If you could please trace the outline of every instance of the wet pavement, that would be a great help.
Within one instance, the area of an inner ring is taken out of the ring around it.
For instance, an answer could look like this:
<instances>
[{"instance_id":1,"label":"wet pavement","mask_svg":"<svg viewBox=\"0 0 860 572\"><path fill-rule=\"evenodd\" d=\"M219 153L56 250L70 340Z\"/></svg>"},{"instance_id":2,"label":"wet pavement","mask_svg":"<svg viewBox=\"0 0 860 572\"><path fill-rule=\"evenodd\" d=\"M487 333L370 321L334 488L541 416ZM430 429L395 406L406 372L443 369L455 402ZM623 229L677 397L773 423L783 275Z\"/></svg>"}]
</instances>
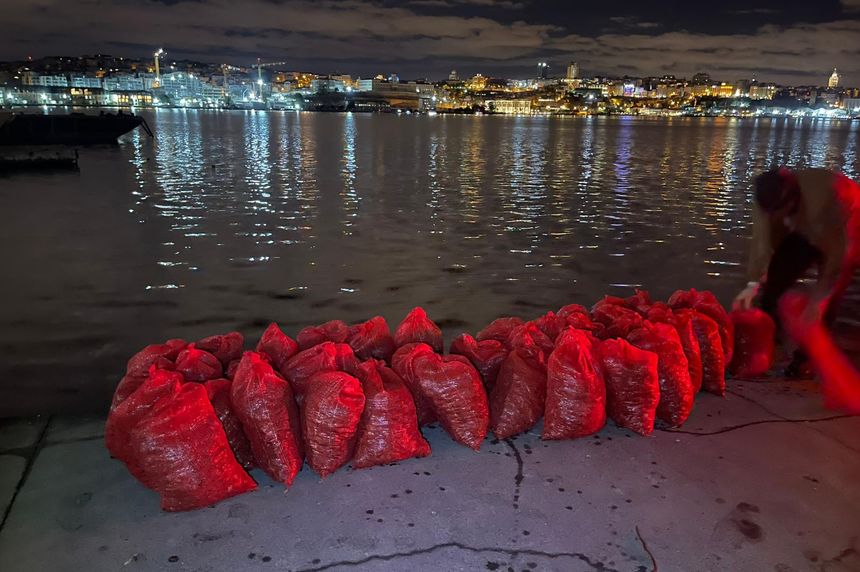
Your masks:
<instances>
[{"instance_id":1,"label":"wet pavement","mask_svg":"<svg viewBox=\"0 0 860 572\"><path fill-rule=\"evenodd\" d=\"M608 425L597 436L573 441L542 443L537 429L509 441L486 441L479 454L455 444L438 428L426 432L434 452L431 457L360 471L343 469L322 481L306 467L288 492L255 470L260 489L206 509L176 515L159 512L157 496L137 483L119 462L110 459L102 442L102 419L50 417L6 422L0 429L0 496L5 514L0 535L0 571L128 570L245 570L342 571L463 570L664 571L759 570L776 571L860 571L860 417L846 417L822 409L816 383L774 381L730 381L726 398L700 394L692 417L681 430L661 430L646 439Z\"/></svg>"}]
</instances>

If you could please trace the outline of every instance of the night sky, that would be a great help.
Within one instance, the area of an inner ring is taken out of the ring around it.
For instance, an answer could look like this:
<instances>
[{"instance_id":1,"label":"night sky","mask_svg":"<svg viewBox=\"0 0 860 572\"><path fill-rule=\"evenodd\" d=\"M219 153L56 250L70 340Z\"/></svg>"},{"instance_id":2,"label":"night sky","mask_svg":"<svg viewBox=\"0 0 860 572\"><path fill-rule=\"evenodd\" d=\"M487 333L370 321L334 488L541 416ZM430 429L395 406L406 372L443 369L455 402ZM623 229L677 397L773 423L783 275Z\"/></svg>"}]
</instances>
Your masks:
<instances>
[{"instance_id":1,"label":"night sky","mask_svg":"<svg viewBox=\"0 0 860 572\"><path fill-rule=\"evenodd\" d=\"M172 57L248 65L260 57L267 61L289 61L287 68L321 73L340 72L360 76L399 73L400 77L442 79L454 68L463 77L479 72L491 76L533 77L538 60L549 61L552 74L562 75L569 60L578 61L584 75L661 75L667 73L688 77L701 70L727 82L746 77L789 84L823 83L836 65L845 85L860 85L860 0L814 0L685 2L633 0L594 1L428 0L362 2L351 0L295 1L281 0L1 0L3 33L0 43L0 59L9 60L50 55L74 55L99 52L130 56L147 56L162 45Z\"/></svg>"}]
</instances>

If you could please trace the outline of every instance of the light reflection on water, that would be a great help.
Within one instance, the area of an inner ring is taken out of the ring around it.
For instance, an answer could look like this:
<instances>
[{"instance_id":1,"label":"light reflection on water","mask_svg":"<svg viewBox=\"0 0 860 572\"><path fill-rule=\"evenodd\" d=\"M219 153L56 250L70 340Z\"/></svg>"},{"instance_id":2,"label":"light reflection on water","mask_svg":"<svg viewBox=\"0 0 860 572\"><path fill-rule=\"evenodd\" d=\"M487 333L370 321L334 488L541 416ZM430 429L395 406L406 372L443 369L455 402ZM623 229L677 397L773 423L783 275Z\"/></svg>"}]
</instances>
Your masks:
<instances>
[{"instance_id":1,"label":"light reflection on water","mask_svg":"<svg viewBox=\"0 0 860 572\"><path fill-rule=\"evenodd\" d=\"M725 302L740 284L749 216L748 182L758 171L777 163L833 167L858 177L857 124L778 120L587 118L419 117L349 114L165 111L146 115L156 140L135 131L117 147L82 151L80 175L36 175L0 180L0 205L7 216L1 247L10 277L0 282L2 298L3 391L11 390L25 409L60 395L73 407L99 409L106 401L127 356L140 345L172 336L196 337L237 327L252 338L273 318L293 334L300 326L337 318L355 321L381 313L394 325L413 305L424 305L450 337L462 330L474 330L504 313L527 317L572 302L589 303L605 293L624 294L631 285L642 285L663 298L679 287L712 288Z\"/></svg>"}]
</instances>

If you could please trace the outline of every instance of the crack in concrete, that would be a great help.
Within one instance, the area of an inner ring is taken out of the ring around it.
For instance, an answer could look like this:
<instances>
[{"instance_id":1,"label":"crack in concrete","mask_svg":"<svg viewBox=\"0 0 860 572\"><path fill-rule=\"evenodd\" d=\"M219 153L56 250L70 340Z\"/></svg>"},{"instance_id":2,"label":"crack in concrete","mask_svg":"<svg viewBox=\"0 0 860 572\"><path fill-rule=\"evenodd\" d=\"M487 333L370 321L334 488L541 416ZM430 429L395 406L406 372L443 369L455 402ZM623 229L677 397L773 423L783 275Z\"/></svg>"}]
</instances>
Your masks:
<instances>
[{"instance_id":1,"label":"crack in concrete","mask_svg":"<svg viewBox=\"0 0 860 572\"><path fill-rule=\"evenodd\" d=\"M27 457L26 465L4 512L2 520L0 523L0 534L6 524L18 495L22 489L26 481L29 476L35 461L44 444L51 421L51 416L48 416L42 429L35 443L31 448L31 452Z\"/></svg>"},{"instance_id":2,"label":"crack in concrete","mask_svg":"<svg viewBox=\"0 0 860 572\"><path fill-rule=\"evenodd\" d=\"M542 557L551 559L562 558L570 558L579 560L585 563L597 572L620 572L614 568L610 568L598 560L593 559L585 554L577 552L549 552L532 549L513 549L497 547L473 547L457 542L448 542L431 546L427 548L384 555L372 555L359 560L347 560L334 562L316 567L299 569L295 572L320 572L337 567L351 567L360 566L375 561L388 561L420 555L429 554L441 549L452 548L474 553L492 552L505 554L511 557L516 557L522 555Z\"/></svg>"},{"instance_id":3,"label":"crack in concrete","mask_svg":"<svg viewBox=\"0 0 860 572\"><path fill-rule=\"evenodd\" d=\"M512 451L518 466L514 479L515 485L513 499L513 509L519 509L520 488L524 478L523 470L524 466L524 463L520 452L512 438L503 439L504 441Z\"/></svg>"},{"instance_id":4,"label":"crack in concrete","mask_svg":"<svg viewBox=\"0 0 860 572\"><path fill-rule=\"evenodd\" d=\"M791 419L770 409L763 404L750 397L728 389L726 393L730 393L755 405L764 411L773 416L786 421L792 421ZM836 437L814 427L809 428L822 436L854 452L860 452L860 450L849 444L844 442Z\"/></svg>"},{"instance_id":5,"label":"crack in concrete","mask_svg":"<svg viewBox=\"0 0 860 572\"><path fill-rule=\"evenodd\" d=\"M769 420L761 420L730 426L724 427L718 430L701 432L673 429L657 428L656 430L668 433L683 434L697 436L709 436L722 434L752 426L767 424L798 423L812 423L830 421L854 417L853 415L836 415L828 417L804 419L797 419L781 418Z\"/></svg>"},{"instance_id":6,"label":"crack in concrete","mask_svg":"<svg viewBox=\"0 0 860 572\"><path fill-rule=\"evenodd\" d=\"M658 572L658 565L656 559L654 555L649 548L639 529L638 525L636 525L635 530L637 537L641 544L643 549L650 558L651 559L652 567L651 572Z\"/></svg>"}]
</instances>

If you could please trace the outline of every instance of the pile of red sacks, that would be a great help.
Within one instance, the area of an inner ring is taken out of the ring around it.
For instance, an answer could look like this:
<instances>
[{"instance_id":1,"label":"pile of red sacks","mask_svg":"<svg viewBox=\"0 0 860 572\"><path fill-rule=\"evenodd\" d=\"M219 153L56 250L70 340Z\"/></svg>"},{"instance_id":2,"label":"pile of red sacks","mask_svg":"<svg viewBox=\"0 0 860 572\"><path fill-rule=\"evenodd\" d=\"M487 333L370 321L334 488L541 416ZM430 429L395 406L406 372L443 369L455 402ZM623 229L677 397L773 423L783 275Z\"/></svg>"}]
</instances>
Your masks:
<instances>
[{"instance_id":1,"label":"pile of red sacks","mask_svg":"<svg viewBox=\"0 0 860 572\"><path fill-rule=\"evenodd\" d=\"M760 311L729 315L710 292L678 291L665 303L653 302L643 290L628 298L605 297L590 310L572 304L528 322L512 317L498 318L474 336L465 333L456 338L444 356L442 332L420 307L411 311L392 334L384 318L378 316L355 326L336 320L301 330L294 340L271 323L253 351L245 351L243 336L236 331L190 343L176 339L144 348L129 360L126 374L116 389L105 430L106 447L146 486L159 493L163 510L178 511L204 507L257 487L247 471L255 467L289 487L305 462L323 478L349 463L356 469L430 455L430 448L419 427L438 422L454 441L478 451L489 430L500 440L530 430L543 418L542 439L574 439L598 432L610 418L616 425L646 436L654 430L655 418L674 428L689 417L697 391L724 394L726 365L745 375L757 375L769 368L773 357L773 323Z\"/></svg>"}]
</instances>

